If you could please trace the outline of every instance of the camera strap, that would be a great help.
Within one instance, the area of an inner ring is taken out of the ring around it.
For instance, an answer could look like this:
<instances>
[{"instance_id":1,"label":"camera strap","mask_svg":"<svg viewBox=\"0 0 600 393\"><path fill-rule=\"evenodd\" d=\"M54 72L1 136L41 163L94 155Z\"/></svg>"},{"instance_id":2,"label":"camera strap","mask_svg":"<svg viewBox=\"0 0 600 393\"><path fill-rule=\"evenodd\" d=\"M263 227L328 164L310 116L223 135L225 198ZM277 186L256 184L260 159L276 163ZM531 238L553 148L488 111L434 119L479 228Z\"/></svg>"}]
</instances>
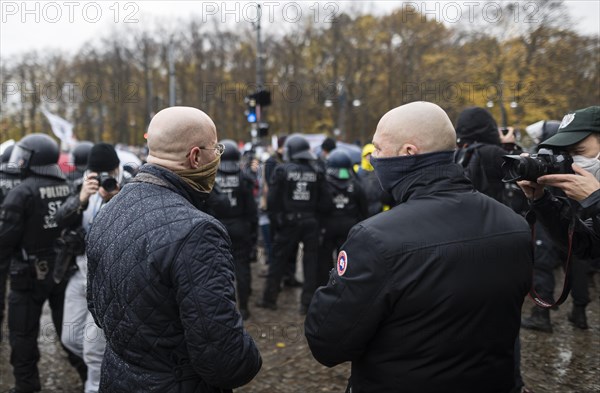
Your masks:
<instances>
[{"instance_id":1,"label":"camera strap","mask_svg":"<svg viewBox=\"0 0 600 393\"><path fill-rule=\"evenodd\" d=\"M570 268L569 270L572 254L572 243L574 231L574 220L571 220L568 230L568 248L566 261L564 262L563 267L565 275L561 294L556 302L550 302L545 300L536 292L534 284L535 280L532 280L532 284L529 291L529 295L536 305L542 308L548 309L562 304L567 298L570 292ZM535 263L536 233L535 228L536 216L533 211L529 211L526 216L526 218L531 228L532 240L532 255L533 263ZM535 276L535 270L531 275Z\"/></svg>"}]
</instances>

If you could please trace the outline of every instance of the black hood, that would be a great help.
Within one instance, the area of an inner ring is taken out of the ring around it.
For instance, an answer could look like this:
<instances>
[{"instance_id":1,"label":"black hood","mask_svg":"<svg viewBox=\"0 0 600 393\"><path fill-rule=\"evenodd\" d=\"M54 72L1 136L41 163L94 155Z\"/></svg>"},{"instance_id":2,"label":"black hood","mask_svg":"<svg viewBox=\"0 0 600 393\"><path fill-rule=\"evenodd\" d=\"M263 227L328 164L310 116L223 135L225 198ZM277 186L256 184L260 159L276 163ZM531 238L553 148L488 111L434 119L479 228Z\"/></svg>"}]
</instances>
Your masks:
<instances>
[{"instance_id":1,"label":"black hood","mask_svg":"<svg viewBox=\"0 0 600 393\"><path fill-rule=\"evenodd\" d=\"M456 132L459 145L477 142L497 145L501 144L497 123L489 112L483 108L475 107L468 108L461 112L456 123Z\"/></svg>"}]
</instances>

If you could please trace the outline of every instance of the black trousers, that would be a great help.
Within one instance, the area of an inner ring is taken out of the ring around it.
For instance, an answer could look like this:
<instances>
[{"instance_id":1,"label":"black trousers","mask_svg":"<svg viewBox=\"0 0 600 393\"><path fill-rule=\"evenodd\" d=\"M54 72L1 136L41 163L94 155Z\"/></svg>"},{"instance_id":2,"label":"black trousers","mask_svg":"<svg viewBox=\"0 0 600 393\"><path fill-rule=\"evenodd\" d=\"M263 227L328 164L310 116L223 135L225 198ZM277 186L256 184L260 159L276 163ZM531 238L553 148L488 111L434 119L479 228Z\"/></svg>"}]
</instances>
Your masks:
<instances>
[{"instance_id":1,"label":"black trousers","mask_svg":"<svg viewBox=\"0 0 600 393\"><path fill-rule=\"evenodd\" d=\"M251 251L254 244L252 244L252 231L257 228L251 228L249 223L243 218L231 218L222 220L229 234L232 244L232 254L234 262L236 285L239 309L248 309L248 301L251 290L251 280L250 257Z\"/></svg>"},{"instance_id":2,"label":"black trousers","mask_svg":"<svg viewBox=\"0 0 600 393\"><path fill-rule=\"evenodd\" d=\"M319 234L318 220L312 217L307 217L286 222L275 233L273 248L273 260L269 267L265 288L263 296L263 300L270 303L276 303L282 279L285 275L290 258L295 257L300 242L304 244L303 253L303 260L304 280L301 298L301 305L308 306L317 287L317 266Z\"/></svg>"},{"instance_id":3,"label":"black trousers","mask_svg":"<svg viewBox=\"0 0 600 393\"><path fill-rule=\"evenodd\" d=\"M291 251L289 259L285 264L283 276L284 279L291 279L295 278L295 276L297 265L296 261L297 257L298 249L298 245L296 245L296 249L292 252ZM269 231L270 241L271 248L273 246L277 232L276 225L270 225ZM274 252L272 248L271 249L271 253L268 261L269 265L274 257Z\"/></svg>"},{"instance_id":4,"label":"black trousers","mask_svg":"<svg viewBox=\"0 0 600 393\"><path fill-rule=\"evenodd\" d=\"M32 290L11 290L9 296L8 314L9 340L11 348L10 362L12 366L17 390L27 392L41 390L41 386L37 364L40 358L40 353L38 347L38 337L40 333L40 319L44 302L48 300L51 309L52 321L58 337L48 337L48 330L44 326L42 340L60 340L62 329L64 295L67 284L66 280L59 284L55 284L50 271L44 280L35 280ZM63 346L68 355L69 362L76 368L82 380L87 376L87 369L82 359L71 352Z\"/></svg>"},{"instance_id":5,"label":"black trousers","mask_svg":"<svg viewBox=\"0 0 600 393\"><path fill-rule=\"evenodd\" d=\"M234 262L236 282L238 301L240 309L248 309L248 301L251 291L251 275L250 260L251 244L249 239L232 239L232 251Z\"/></svg>"}]
</instances>

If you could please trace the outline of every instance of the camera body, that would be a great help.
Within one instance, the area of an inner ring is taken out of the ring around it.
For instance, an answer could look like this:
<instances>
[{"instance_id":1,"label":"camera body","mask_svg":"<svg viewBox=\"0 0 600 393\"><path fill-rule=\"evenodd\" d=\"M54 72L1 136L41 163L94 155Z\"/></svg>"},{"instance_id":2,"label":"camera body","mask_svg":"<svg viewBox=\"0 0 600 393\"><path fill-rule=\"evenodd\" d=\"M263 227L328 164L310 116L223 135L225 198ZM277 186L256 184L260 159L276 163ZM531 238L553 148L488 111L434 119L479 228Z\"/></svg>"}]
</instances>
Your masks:
<instances>
[{"instance_id":1,"label":"camera body","mask_svg":"<svg viewBox=\"0 0 600 393\"><path fill-rule=\"evenodd\" d=\"M108 192L112 192L116 190L118 185L117 179L111 175L107 172L101 172L97 175L99 176L91 177L99 182L99 186L103 188Z\"/></svg>"},{"instance_id":2,"label":"camera body","mask_svg":"<svg viewBox=\"0 0 600 393\"><path fill-rule=\"evenodd\" d=\"M573 160L569 154L561 154L555 155L551 150L545 149L540 149L538 153L525 157L517 155L507 155L503 156L504 161L502 168L504 175L503 182L511 182L523 180L536 181L539 177L550 174L568 174L573 173L572 166Z\"/></svg>"}]
</instances>

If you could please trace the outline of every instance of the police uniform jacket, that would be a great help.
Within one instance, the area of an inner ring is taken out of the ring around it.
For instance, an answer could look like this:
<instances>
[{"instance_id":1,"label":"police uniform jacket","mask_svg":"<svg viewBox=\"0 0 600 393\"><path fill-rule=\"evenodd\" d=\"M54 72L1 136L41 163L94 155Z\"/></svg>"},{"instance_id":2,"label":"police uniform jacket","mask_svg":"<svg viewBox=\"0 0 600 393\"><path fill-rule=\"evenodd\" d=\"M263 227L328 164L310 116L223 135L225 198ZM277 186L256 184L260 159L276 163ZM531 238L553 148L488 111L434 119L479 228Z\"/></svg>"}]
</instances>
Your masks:
<instances>
[{"instance_id":1,"label":"police uniform jacket","mask_svg":"<svg viewBox=\"0 0 600 393\"><path fill-rule=\"evenodd\" d=\"M316 165L306 160L294 160L294 161L277 165L273 171L269 183L269 190L267 196L267 205L269 213L273 219L272 224L279 225L292 222L298 219L309 218L316 218L318 213L330 210L332 206L327 188L324 173L320 171Z\"/></svg>"},{"instance_id":2,"label":"police uniform jacket","mask_svg":"<svg viewBox=\"0 0 600 393\"><path fill-rule=\"evenodd\" d=\"M256 239L256 233L258 225L258 215L256 203L253 192L254 184L252 179L240 169L237 163L229 161L219 169L216 176L216 185L219 185L213 189L213 193L220 192L221 198L225 198L227 203L220 205L227 208L213 208L213 216L219 219L225 226L232 241L243 239Z\"/></svg>"},{"instance_id":3,"label":"police uniform jacket","mask_svg":"<svg viewBox=\"0 0 600 393\"><path fill-rule=\"evenodd\" d=\"M56 257L55 246L55 241L60 235L61 230L55 221L54 214L70 193L70 189L65 179L51 176L44 176L31 173L27 178L9 192L4 199L0 213L0 235L1 263L8 263L8 255L14 252L18 255L22 255L21 250L25 251L27 256L34 257L41 261L46 261L48 268L52 269Z\"/></svg>"},{"instance_id":4,"label":"police uniform jacket","mask_svg":"<svg viewBox=\"0 0 600 393\"><path fill-rule=\"evenodd\" d=\"M329 213L328 218L334 221L337 220L347 218L353 221L357 222L367 217L368 213L368 204L366 195L361 183L356 177L352 176L347 179L339 179L330 175L326 175L328 191L332 199L333 208Z\"/></svg>"},{"instance_id":5,"label":"police uniform jacket","mask_svg":"<svg viewBox=\"0 0 600 393\"><path fill-rule=\"evenodd\" d=\"M21 178L20 174L16 174L3 170L2 166L0 166L0 206L4 199L10 190L17 186L21 182Z\"/></svg>"},{"instance_id":6,"label":"police uniform jacket","mask_svg":"<svg viewBox=\"0 0 600 393\"><path fill-rule=\"evenodd\" d=\"M305 323L306 336L312 353L319 362L330 367L346 361L352 361L352 393L448 393L509 392L514 384L514 344L519 331L521 306L531 284L532 261L530 231L524 219L502 204L474 190L458 164L442 164L408 174L392 191L397 206L355 225L343 247L327 286L319 289L314 296Z\"/></svg>"},{"instance_id":7,"label":"police uniform jacket","mask_svg":"<svg viewBox=\"0 0 600 393\"><path fill-rule=\"evenodd\" d=\"M259 371L262 361L255 343L243 328L241 315L237 312L234 285L234 272L229 238L225 229L216 219L197 209L203 201L183 180L172 172L156 165L144 165L131 183L127 185L100 210L88 235L88 306L96 322L105 332L107 344L103 362L100 391L108 392L222 392L248 383Z\"/></svg>"}]
</instances>

